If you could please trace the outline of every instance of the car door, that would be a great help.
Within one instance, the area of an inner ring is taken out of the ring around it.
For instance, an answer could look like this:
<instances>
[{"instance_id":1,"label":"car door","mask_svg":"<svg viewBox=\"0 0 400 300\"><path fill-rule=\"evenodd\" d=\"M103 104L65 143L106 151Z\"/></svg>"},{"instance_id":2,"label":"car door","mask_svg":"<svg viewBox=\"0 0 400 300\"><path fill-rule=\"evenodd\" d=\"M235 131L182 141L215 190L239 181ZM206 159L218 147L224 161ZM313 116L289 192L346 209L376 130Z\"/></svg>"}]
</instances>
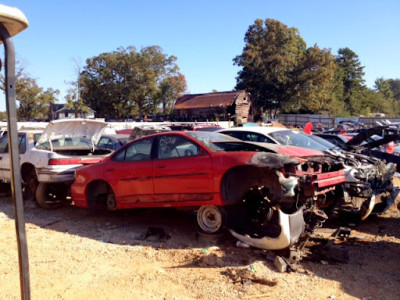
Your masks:
<instances>
[{"instance_id":1,"label":"car door","mask_svg":"<svg viewBox=\"0 0 400 300\"><path fill-rule=\"evenodd\" d=\"M1 179L8 181L11 180L10 158L9 152L8 135L4 135L1 140L0 143L0 153L1 175ZM27 149L26 145L27 145L26 133L18 133L18 138L19 152L20 156L25 153Z\"/></svg>"},{"instance_id":2,"label":"car door","mask_svg":"<svg viewBox=\"0 0 400 300\"><path fill-rule=\"evenodd\" d=\"M211 157L201 146L181 135L164 135L157 138L156 149L156 153L157 159L154 160L154 200L157 202L168 202L175 203L179 202L208 201L213 199L213 175Z\"/></svg>"},{"instance_id":3,"label":"car door","mask_svg":"<svg viewBox=\"0 0 400 300\"><path fill-rule=\"evenodd\" d=\"M107 180L113 187L116 197L121 204L134 204L147 203L153 201L153 163L151 155L153 142L154 138L148 138L139 140L116 152L107 163L107 164L104 170L104 175Z\"/></svg>"}]
</instances>

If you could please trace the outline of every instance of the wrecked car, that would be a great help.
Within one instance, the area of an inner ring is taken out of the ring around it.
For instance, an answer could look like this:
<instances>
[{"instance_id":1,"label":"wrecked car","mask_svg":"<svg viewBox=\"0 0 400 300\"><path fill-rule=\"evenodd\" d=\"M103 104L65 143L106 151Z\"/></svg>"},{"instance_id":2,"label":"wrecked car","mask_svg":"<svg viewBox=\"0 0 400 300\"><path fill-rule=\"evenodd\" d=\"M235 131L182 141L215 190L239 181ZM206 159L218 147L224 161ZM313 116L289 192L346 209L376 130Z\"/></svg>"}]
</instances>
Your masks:
<instances>
[{"instance_id":1,"label":"wrecked car","mask_svg":"<svg viewBox=\"0 0 400 300\"><path fill-rule=\"evenodd\" d=\"M301 236L311 232L325 221L326 217L316 206L319 197L333 190L345 180L342 164L320 162L318 159L291 157L285 154L275 153L255 144L248 143L214 132L190 131L172 131L145 136L131 142L115 152L98 164L77 169L75 181L71 187L73 205L86 208L111 210L158 207L187 207L197 211L197 224L202 232L213 234L228 228L234 236L252 246L270 250L283 249L297 243Z\"/></svg>"},{"instance_id":2,"label":"wrecked car","mask_svg":"<svg viewBox=\"0 0 400 300\"><path fill-rule=\"evenodd\" d=\"M68 119L51 121L44 130L33 148L29 149L21 158L21 175L24 183L32 196L32 200L36 200L40 207L47 209L53 209L62 205L69 194L69 188L74 180L74 170L82 166L99 162L112 152L110 149L99 149L95 146L104 130L108 124L104 122L94 120L76 119Z\"/></svg>"},{"instance_id":3,"label":"wrecked car","mask_svg":"<svg viewBox=\"0 0 400 300\"><path fill-rule=\"evenodd\" d=\"M338 163L342 163L345 169L346 182L335 190L335 196L328 198L320 198L319 207L325 211L330 216L335 217L345 217L352 221L364 220L372 213L378 214L382 213L392 205L399 191L397 187L394 187L392 178L396 169L396 165L392 163L387 164L380 160L369 156L345 151L340 151L332 144L314 135L309 135L279 127L240 127L221 130L220 132L243 140L295 146L307 148L322 151L325 155Z\"/></svg>"}]
</instances>

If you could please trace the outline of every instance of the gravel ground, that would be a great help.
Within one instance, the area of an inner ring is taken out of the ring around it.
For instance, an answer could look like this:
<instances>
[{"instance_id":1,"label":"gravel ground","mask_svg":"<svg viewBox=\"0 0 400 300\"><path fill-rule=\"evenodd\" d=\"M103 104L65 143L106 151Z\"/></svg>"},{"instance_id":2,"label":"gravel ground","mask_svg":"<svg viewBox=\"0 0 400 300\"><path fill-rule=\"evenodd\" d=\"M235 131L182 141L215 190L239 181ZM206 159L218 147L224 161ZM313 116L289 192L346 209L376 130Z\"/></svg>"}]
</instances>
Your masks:
<instances>
[{"instance_id":1,"label":"gravel ground","mask_svg":"<svg viewBox=\"0 0 400 300\"><path fill-rule=\"evenodd\" d=\"M370 218L352 230L355 240L345 242L342 246L349 250L349 263L330 263L326 261L303 260L296 272L278 272L273 262L273 253L252 249L236 247L236 241L229 234L212 238L197 234L194 213L164 209L135 210L92 214L85 210L70 206L53 211L46 211L28 202L25 208L25 218L28 244L31 294L31 299L331 299L400 299L400 215L397 204L383 216ZM9 197L0 197L0 299L20 299L19 273L13 206Z\"/></svg>"}]
</instances>

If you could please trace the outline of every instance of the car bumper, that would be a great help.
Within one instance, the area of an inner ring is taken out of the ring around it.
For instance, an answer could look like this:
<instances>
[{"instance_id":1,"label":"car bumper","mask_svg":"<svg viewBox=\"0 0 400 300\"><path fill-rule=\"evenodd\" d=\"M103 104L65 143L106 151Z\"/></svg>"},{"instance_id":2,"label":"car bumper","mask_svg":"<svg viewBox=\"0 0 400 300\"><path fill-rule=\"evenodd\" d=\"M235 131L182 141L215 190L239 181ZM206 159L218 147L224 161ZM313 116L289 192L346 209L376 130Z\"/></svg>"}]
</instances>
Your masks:
<instances>
[{"instance_id":1,"label":"car bumper","mask_svg":"<svg viewBox=\"0 0 400 300\"><path fill-rule=\"evenodd\" d=\"M303 210L301 209L296 212L292 214L286 214L280 210L278 210L279 214L279 224L281 227L281 232L279 236L275 238L268 237L258 238L253 238L248 235L242 235L232 230L229 230L233 236L251 246L267 250L279 250L284 249L292 245L297 242L300 236L304 232L305 226L303 215Z\"/></svg>"},{"instance_id":2,"label":"car bumper","mask_svg":"<svg viewBox=\"0 0 400 300\"><path fill-rule=\"evenodd\" d=\"M48 183L59 183L64 182L68 183L68 182L72 183L75 179L75 167L74 169L70 169L61 171L57 171L49 169L42 169L38 170L38 180L39 182Z\"/></svg>"}]
</instances>

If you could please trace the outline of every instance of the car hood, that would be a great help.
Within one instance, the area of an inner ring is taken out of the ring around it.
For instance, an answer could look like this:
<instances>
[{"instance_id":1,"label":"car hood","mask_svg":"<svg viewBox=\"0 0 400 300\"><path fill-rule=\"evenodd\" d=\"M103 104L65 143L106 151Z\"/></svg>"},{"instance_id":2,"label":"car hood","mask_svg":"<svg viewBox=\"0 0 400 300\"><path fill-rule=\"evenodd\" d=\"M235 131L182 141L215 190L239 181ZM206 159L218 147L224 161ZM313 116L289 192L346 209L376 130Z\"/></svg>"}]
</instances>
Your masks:
<instances>
[{"instance_id":1,"label":"car hood","mask_svg":"<svg viewBox=\"0 0 400 300\"><path fill-rule=\"evenodd\" d=\"M39 144L45 142L49 140L67 137L78 137L87 139L93 141L94 144L97 144L104 130L109 124L104 122L95 120L77 119L72 119L70 120L59 120L51 121L44 130L38 142Z\"/></svg>"},{"instance_id":2,"label":"car hood","mask_svg":"<svg viewBox=\"0 0 400 300\"><path fill-rule=\"evenodd\" d=\"M400 134L398 134L388 135L383 138L379 140L374 141L361 145L361 143L366 142L368 139L374 135L380 135L384 130L390 128L387 126L377 126L372 128L366 129L362 131L357 135L355 136L345 144L346 150L352 150L359 147L372 149L373 148L383 145L395 140L400 139Z\"/></svg>"}]
</instances>

